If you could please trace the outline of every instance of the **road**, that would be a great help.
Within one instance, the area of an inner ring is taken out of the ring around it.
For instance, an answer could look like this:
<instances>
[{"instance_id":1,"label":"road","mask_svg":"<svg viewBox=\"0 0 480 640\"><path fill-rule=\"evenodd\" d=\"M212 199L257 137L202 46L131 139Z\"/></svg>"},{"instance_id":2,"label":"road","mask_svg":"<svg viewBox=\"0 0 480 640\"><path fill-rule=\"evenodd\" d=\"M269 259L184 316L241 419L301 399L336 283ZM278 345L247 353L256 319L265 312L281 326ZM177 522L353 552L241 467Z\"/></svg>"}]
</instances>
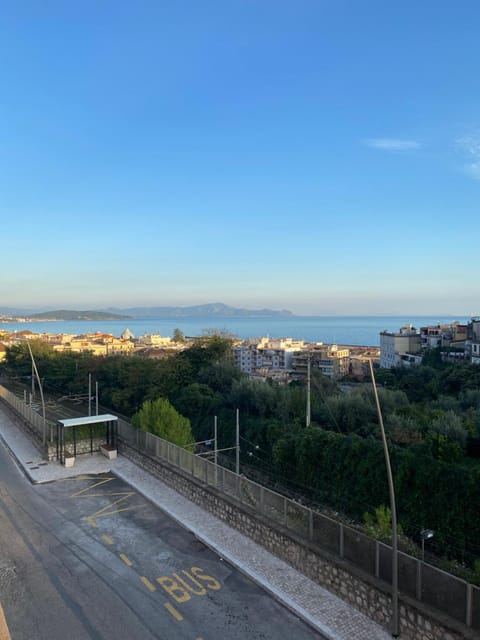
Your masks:
<instances>
[{"instance_id":1,"label":"road","mask_svg":"<svg viewBox=\"0 0 480 640\"><path fill-rule=\"evenodd\" d=\"M294 638L298 640L321 640L322 636L311 629L244 576L234 569L130 487L113 475L86 476L33 487L19 470L10 455L0 442L0 600L13 640L87 640L174 639L183 640L277 640Z\"/></svg>"}]
</instances>

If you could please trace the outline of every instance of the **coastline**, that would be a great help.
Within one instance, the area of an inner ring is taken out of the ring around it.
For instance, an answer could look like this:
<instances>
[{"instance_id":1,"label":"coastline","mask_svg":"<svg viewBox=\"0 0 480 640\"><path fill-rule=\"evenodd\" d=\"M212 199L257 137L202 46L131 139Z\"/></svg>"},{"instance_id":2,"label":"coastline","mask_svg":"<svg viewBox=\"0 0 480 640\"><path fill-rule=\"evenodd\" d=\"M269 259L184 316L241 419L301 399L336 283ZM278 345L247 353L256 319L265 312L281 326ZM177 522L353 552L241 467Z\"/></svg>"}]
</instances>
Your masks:
<instances>
[{"instance_id":1,"label":"coastline","mask_svg":"<svg viewBox=\"0 0 480 640\"><path fill-rule=\"evenodd\" d=\"M12 333L26 331L40 333L81 335L89 333L108 333L119 337L126 328L136 337L147 334L159 335L170 338L177 328L186 336L198 337L214 331L231 335L239 339L254 339L264 337L275 339L289 338L314 343L336 344L348 347L370 346L378 349L380 331L397 331L405 324L410 323L417 328L430 325L449 324L456 321L466 323L470 319L464 316L410 316L406 315L392 316L329 316L247 317L217 316L211 315L200 317L150 317L116 320L82 320L11 322L0 322L0 331Z\"/></svg>"}]
</instances>

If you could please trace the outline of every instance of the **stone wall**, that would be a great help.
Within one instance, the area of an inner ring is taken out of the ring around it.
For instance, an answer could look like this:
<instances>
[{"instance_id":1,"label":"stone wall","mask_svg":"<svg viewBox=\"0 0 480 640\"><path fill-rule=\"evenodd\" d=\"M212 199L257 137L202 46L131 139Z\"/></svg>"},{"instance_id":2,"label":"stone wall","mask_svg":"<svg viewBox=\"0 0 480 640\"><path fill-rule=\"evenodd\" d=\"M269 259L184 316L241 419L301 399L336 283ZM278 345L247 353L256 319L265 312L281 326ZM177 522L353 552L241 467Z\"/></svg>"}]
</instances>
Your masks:
<instances>
[{"instance_id":1,"label":"stone wall","mask_svg":"<svg viewBox=\"0 0 480 640\"><path fill-rule=\"evenodd\" d=\"M306 543L281 527L273 524L234 500L163 462L158 461L144 455L120 441L118 450L177 491L230 526L237 529L298 570L309 578L328 589L388 629L391 618L391 599L388 585L369 576L347 562L334 557L317 545ZM399 601L400 623L400 638L408 640L480 640L477 632L452 620L412 599L401 595Z\"/></svg>"}]
</instances>

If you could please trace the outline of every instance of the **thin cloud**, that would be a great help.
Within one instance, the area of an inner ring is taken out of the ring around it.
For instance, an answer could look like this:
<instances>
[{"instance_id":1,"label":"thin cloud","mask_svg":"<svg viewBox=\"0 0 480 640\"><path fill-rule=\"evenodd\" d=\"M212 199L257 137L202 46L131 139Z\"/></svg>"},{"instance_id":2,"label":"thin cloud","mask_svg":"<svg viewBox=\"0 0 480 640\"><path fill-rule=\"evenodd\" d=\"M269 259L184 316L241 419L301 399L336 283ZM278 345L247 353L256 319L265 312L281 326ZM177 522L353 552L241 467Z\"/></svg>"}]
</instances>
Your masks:
<instances>
[{"instance_id":1,"label":"thin cloud","mask_svg":"<svg viewBox=\"0 0 480 640\"><path fill-rule=\"evenodd\" d=\"M466 156L468 161L463 166L465 173L476 180L480 180L480 130L479 130L469 135L456 139L456 147Z\"/></svg>"},{"instance_id":2,"label":"thin cloud","mask_svg":"<svg viewBox=\"0 0 480 640\"><path fill-rule=\"evenodd\" d=\"M421 143L415 140L392 138L371 138L365 140L365 144L370 147L375 149L389 151L408 151L417 149L421 147Z\"/></svg>"}]
</instances>

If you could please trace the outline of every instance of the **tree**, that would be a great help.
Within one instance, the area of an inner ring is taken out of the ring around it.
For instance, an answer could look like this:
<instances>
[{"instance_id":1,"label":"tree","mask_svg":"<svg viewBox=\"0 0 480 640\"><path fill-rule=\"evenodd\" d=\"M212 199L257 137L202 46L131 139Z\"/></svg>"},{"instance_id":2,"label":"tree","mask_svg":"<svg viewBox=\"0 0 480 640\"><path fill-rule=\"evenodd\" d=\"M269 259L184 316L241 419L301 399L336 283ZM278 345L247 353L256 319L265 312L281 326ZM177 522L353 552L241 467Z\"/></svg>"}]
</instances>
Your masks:
<instances>
[{"instance_id":1,"label":"tree","mask_svg":"<svg viewBox=\"0 0 480 640\"><path fill-rule=\"evenodd\" d=\"M159 398L155 400L148 400L143 403L141 408L132 418L132 423L135 427L158 436L181 447L185 448L189 445L193 444L194 440L191 429L190 421L179 413L175 409L166 398Z\"/></svg>"},{"instance_id":2,"label":"tree","mask_svg":"<svg viewBox=\"0 0 480 640\"><path fill-rule=\"evenodd\" d=\"M173 337L172 338L174 342L180 343L184 343L185 341L185 336L183 332L178 328L175 328L173 333Z\"/></svg>"}]
</instances>

